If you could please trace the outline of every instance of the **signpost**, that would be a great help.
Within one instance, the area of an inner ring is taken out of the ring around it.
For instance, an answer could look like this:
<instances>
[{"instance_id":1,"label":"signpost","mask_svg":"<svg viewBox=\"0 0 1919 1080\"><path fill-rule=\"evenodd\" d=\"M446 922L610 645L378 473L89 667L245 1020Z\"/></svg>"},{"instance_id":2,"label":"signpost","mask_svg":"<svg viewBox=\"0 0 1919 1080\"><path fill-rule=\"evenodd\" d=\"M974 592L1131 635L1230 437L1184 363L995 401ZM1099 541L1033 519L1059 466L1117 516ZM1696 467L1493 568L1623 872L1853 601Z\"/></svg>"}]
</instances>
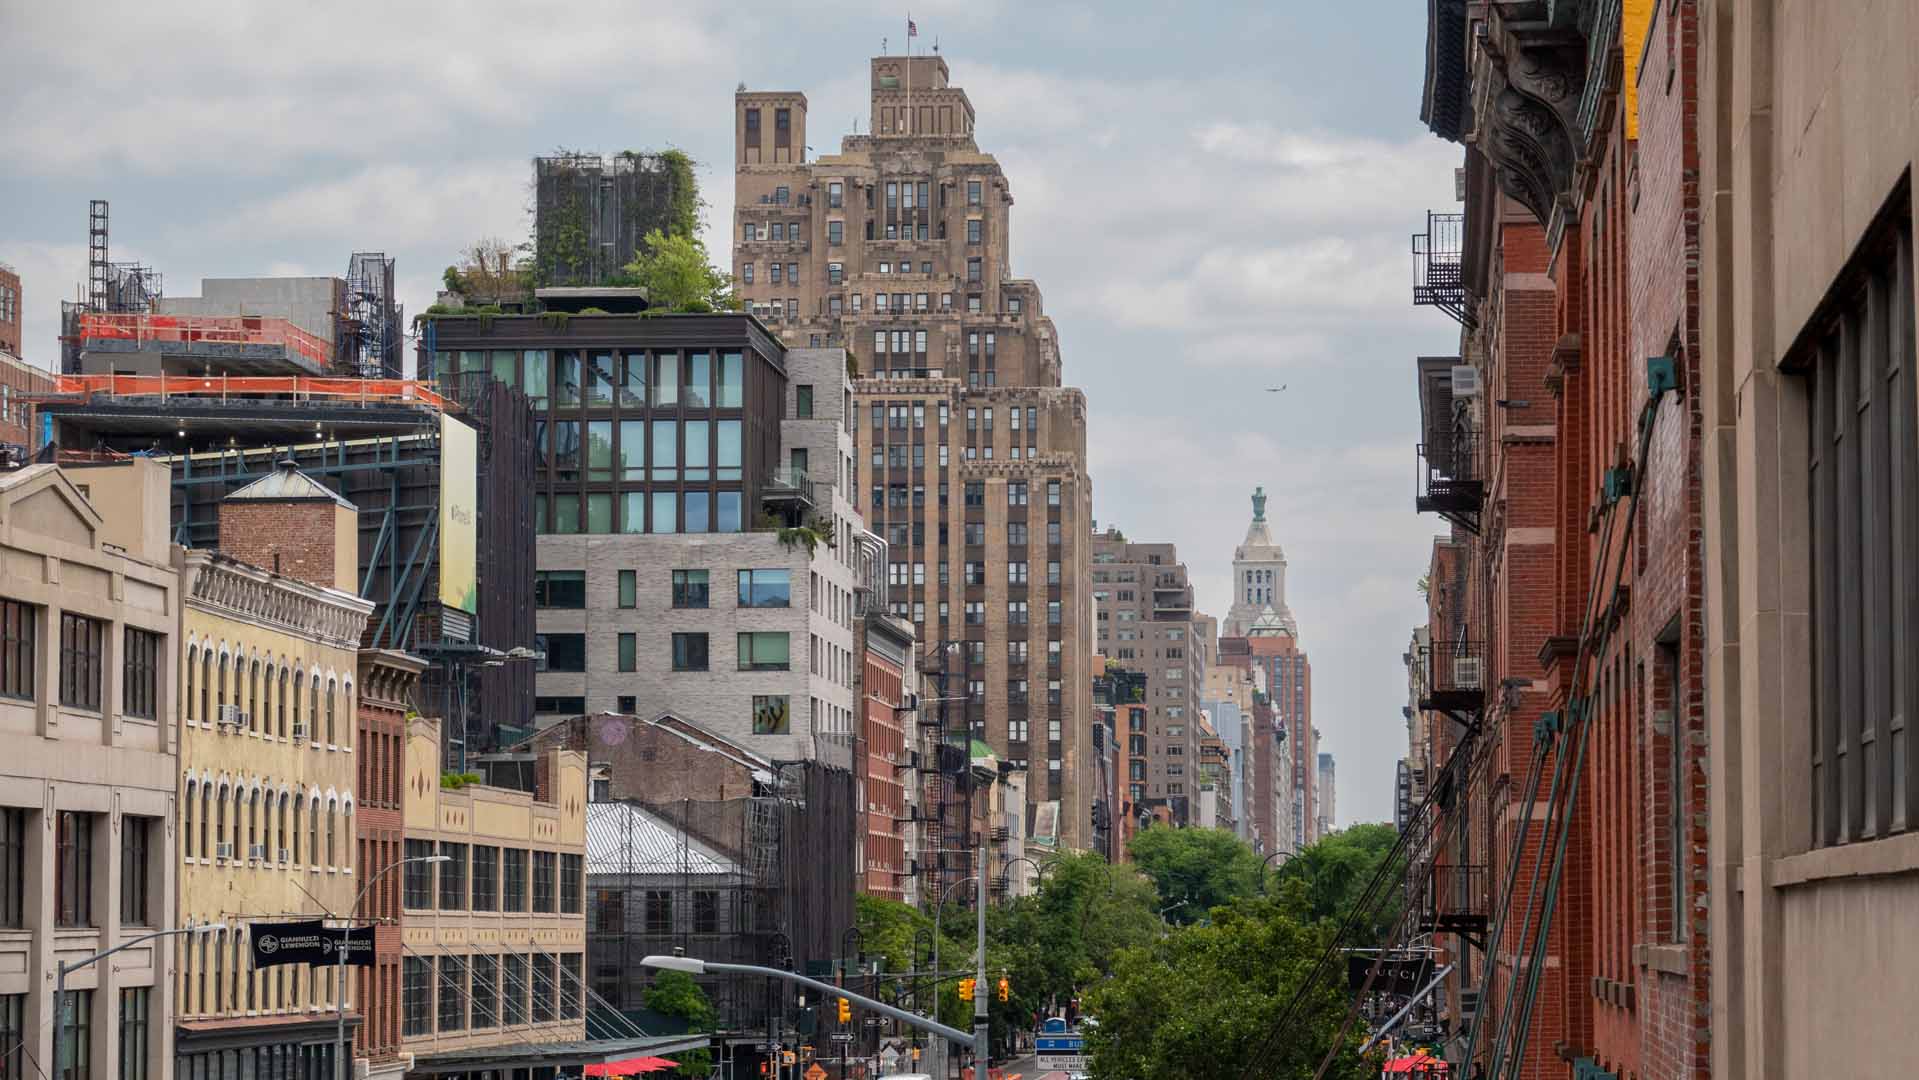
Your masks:
<instances>
[{"instance_id":1,"label":"signpost","mask_svg":"<svg viewBox=\"0 0 1919 1080\"><path fill-rule=\"evenodd\" d=\"M250 927L253 965L257 968L293 963L332 967L340 963L339 949L344 941L347 946L344 962L350 966L374 966L374 927L328 928L320 919L290 922L253 922Z\"/></svg>"},{"instance_id":2,"label":"signpost","mask_svg":"<svg viewBox=\"0 0 1919 1080\"><path fill-rule=\"evenodd\" d=\"M1038 1072L1043 1073L1058 1071L1073 1074L1085 1072L1084 1041L1079 1034L1070 1030L1063 1018L1054 1017L1043 1021L1041 1032L1035 1039Z\"/></svg>"}]
</instances>

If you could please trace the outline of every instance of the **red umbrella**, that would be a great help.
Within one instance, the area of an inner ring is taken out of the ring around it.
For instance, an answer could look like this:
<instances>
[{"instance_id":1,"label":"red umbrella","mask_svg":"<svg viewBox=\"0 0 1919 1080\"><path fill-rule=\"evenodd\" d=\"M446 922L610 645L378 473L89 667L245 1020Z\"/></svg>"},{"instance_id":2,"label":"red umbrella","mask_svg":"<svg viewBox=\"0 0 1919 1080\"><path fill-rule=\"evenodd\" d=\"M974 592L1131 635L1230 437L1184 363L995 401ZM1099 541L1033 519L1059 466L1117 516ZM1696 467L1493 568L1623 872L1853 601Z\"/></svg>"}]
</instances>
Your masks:
<instances>
[{"instance_id":1,"label":"red umbrella","mask_svg":"<svg viewBox=\"0 0 1919 1080\"><path fill-rule=\"evenodd\" d=\"M639 1057L611 1062L585 1065L584 1076L593 1077L620 1077L641 1075L664 1069L677 1067L679 1063L656 1057Z\"/></svg>"},{"instance_id":2,"label":"red umbrella","mask_svg":"<svg viewBox=\"0 0 1919 1080\"><path fill-rule=\"evenodd\" d=\"M1388 1074L1411 1074L1431 1076L1444 1075L1449 1069L1449 1063L1424 1052L1387 1061L1384 1065L1382 1071Z\"/></svg>"}]
</instances>

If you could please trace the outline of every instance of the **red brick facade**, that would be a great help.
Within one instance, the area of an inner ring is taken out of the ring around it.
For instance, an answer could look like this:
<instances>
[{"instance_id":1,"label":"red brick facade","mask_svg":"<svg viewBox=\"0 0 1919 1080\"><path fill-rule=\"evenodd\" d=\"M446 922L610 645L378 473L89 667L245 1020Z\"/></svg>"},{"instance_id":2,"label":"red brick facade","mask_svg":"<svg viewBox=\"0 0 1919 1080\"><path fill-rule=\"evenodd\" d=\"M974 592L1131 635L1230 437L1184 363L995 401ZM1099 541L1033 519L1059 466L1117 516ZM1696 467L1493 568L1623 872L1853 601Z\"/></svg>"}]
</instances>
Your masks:
<instances>
[{"instance_id":1,"label":"red brick facade","mask_svg":"<svg viewBox=\"0 0 1919 1080\"><path fill-rule=\"evenodd\" d=\"M406 717L424 662L403 653L370 650L360 653L357 708L358 764L356 820L358 880L364 883L404 856L402 786ZM380 877L361 902L355 916L376 922L374 968L358 970L356 997L364 1017L355 1034L355 1056L368 1059L375 1068L397 1060L401 1045L401 890L404 872L397 869Z\"/></svg>"},{"instance_id":2,"label":"red brick facade","mask_svg":"<svg viewBox=\"0 0 1919 1080\"><path fill-rule=\"evenodd\" d=\"M1464 966L1451 991L1480 991L1478 1056L1485 1061L1503 1024L1500 1075L1569 1078L1582 1063L1623 1079L1694 1080L1708 1075L1710 968L1707 948L1700 413L1697 394L1699 224L1695 2L1637 6L1650 25L1643 51L1623 64L1638 91L1636 138L1624 94L1601 94L1568 188L1555 193L1549 222L1502 192L1523 190L1500 171L1518 166L1469 153L1464 265L1477 324L1464 335L1461 362L1479 367L1484 392L1467 407L1482 439L1485 493L1477 534L1462 528L1435 546L1428 604L1432 639L1485 639L1483 767L1441 826L1437 864L1485 866L1485 910L1506 925L1490 973L1479 951L1447 943L1448 959ZM1512 987L1536 932L1557 844L1566 847L1522 1060L1514 1073L1509 1048L1521 1019ZM1649 357L1673 358L1677 385L1647 417ZM1555 778L1578 791L1564 837L1546 813ZM1561 733L1543 755L1536 753L1534 724L1543 714L1559 717ZM1446 761L1462 728L1432 723L1434 763Z\"/></svg>"},{"instance_id":3,"label":"red brick facade","mask_svg":"<svg viewBox=\"0 0 1919 1080\"><path fill-rule=\"evenodd\" d=\"M315 501L272 498L248 499L243 488L239 498L229 497L220 508L218 548L226 556L311 584L357 590L353 585L340 585L336 579L336 534L334 514L316 512Z\"/></svg>"},{"instance_id":4,"label":"red brick facade","mask_svg":"<svg viewBox=\"0 0 1919 1080\"><path fill-rule=\"evenodd\" d=\"M906 814L904 777L911 775L899 766L906 761L906 747L899 708L906 691L902 667L866 644L865 637L873 632L869 626L862 633L861 729L859 744L860 775L864 786L864 874L860 891L893 900L904 900L903 882L909 867L900 825Z\"/></svg>"}]
</instances>

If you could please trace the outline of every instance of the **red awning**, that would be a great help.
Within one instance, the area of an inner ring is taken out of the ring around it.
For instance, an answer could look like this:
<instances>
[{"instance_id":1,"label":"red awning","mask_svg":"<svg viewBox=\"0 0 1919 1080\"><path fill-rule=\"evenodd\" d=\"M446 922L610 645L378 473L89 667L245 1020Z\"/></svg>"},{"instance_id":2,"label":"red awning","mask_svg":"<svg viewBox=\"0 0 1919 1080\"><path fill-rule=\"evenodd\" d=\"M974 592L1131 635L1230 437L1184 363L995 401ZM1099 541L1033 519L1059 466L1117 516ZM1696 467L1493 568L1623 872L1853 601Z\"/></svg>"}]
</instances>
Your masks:
<instances>
[{"instance_id":1,"label":"red awning","mask_svg":"<svg viewBox=\"0 0 1919 1080\"><path fill-rule=\"evenodd\" d=\"M641 1075L678 1066L677 1062L655 1057L640 1057L605 1063L589 1064L584 1067L584 1074L588 1077L621 1077Z\"/></svg>"},{"instance_id":2,"label":"red awning","mask_svg":"<svg viewBox=\"0 0 1919 1080\"><path fill-rule=\"evenodd\" d=\"M1384 1074L1443 1076L1449 1072L1449 1063L1430 1054L1420 1053L1387 1061L1381 1069Z\"/></svg>"}]
</instances>

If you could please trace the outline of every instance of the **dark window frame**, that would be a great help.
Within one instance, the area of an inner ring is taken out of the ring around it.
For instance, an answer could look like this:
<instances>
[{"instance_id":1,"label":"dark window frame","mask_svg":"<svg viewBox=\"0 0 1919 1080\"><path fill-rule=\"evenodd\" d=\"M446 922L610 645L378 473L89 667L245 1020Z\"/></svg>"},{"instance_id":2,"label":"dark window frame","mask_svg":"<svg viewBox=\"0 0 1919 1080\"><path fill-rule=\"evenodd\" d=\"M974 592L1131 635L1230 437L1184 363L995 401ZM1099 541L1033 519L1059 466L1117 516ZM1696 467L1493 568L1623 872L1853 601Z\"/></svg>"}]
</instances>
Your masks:
<instances>
[{"instance_id":1,"label":"dark window frame","mask_svg":"<svg viewBox=\"0 0 1919 1080\"><path fill-rule=\"evenodd\" d=\"M60 632L59 697L61 706L97 712L101 710L103 697L102 672L105 656L106 621L73 612L62 612Z\"/></svg>"},{"instance_id":2,"label":"dark window frame","mask_svg":"<svg viewBox=\"0 0 1919 1080\"><path fill-rule=\"evenodd\" d=\"M95 814L67 810L56 812L55 846L56 852L55 926L63 928L95 927L92 898L94 878L94 852Z\"/></svg>"},{"instance_id":3,"label":"dark window frame","mask_svg":"<svg viewBox=\"0 0 1919 1080\"><path fill-rule=\"evenodd\" d=\"M31 701L35 698L39 606L11 599L0 599L0 696Z\"/></svg>"},{"instance_id":4,"label":"dark window frame","mask_svg":"<svg viewBox=\"0 0 1919 1080\"><path fill-rule=\"evenodd\" d=\"M123 686L121 710L125 716L157 720L159 713L160 687L160 671L163 653L164 634L129 626L123 632Z\"/></svg>"}]
</instances>

